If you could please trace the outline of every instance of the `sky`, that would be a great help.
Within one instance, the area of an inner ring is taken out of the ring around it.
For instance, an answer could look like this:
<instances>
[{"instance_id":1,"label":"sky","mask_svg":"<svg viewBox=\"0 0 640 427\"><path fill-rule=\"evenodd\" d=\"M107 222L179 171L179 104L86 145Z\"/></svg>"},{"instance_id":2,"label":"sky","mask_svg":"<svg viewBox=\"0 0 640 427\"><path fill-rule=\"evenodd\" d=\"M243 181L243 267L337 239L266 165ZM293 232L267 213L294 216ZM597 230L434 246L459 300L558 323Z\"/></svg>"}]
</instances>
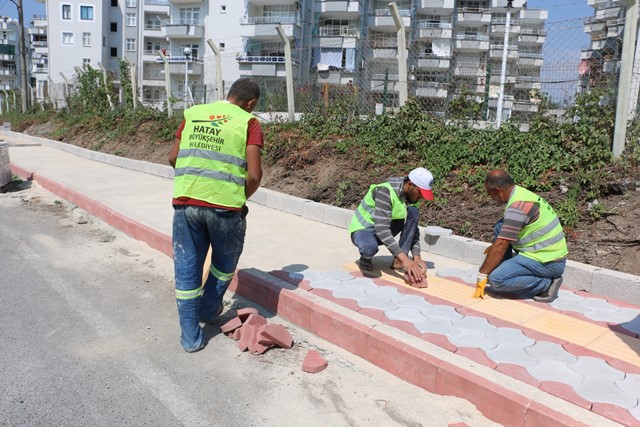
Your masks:
<instances>
[{"instance_id":1,"label":"sky","mask_svg":"<svg viewBox=\"0 0 640 427\"><path fill-rule=\"evenodd\" d=\"M46 11L45 4L32 0L22 0L23 4L23 13L25 24L28 27L33 15L45 15ZM18 14L16 5L10 0L0 0L0 16L8 16L12 18L18 19Z\"/></svg>"}]
</instances>

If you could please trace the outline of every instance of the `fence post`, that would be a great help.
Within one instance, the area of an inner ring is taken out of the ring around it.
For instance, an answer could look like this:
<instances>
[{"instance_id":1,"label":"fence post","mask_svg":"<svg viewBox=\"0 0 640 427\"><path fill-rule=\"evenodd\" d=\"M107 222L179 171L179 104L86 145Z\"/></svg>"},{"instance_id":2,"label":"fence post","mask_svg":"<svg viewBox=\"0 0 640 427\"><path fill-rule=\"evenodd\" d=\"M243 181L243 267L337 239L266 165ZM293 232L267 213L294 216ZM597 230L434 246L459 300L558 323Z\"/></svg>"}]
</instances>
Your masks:
<instances>
[{"instance_id":1,"label":"fence post","mask_svg":"<svg viewBox=\"0 0 640 427\"><path fill-rule=\"evenodd\" d=\"M629 101L631 90L632 73L633 69L638 13L638 0L633 0L628 6L626 11L621 63L621 67L619 80L613 145L613 157L619 157L624 151L629 108Z\"/></svg>"},{"instance_id":2,"label":"fence post","mask_svg":"<svg viewBox=\"0 0 640 427\"><path fill-rule=\"evenodd\" d=\"M165 77L165 89L166 93L167 111L169 118L173 117L173 109L172 104L170 99L171 95L170 75L169 70L169 65L167 60L165 56L162 51L158 51L159 55L163 61L164 65Z\"/></svg>"},{"instance_id":3,"label":"fence post","mask_svg":"<svg viewBox=\"0 0 640 427\"><path fill-rule=\"evenodd\" d=\"M278 33L285 45L285 59L286 81L286 86L287 98L289 121L291 122L295 121L295 107L294 103L293 82L293 75L291 59L291 51L290 42L284 33L283 27L279 24L275 27Z\"/></svg>"},{"instance_id":4,"label":"fence post","mask_svg":"<svg viewBox=\"0 0 640 427\"><path fill-rule=\"evenodd\" d=\"M399 12L396 2L391 2L389 5L397 31L397 36L398 52L397 56L398 66L398 80L399 102L399 107L402 107L406 102L408 98L407 77L406 37L404 24Z\"/></svg>"},{"instance_id":5,"label":"fence post","mask_svg":"<svg viewBox=\"0 0 640 427\"><path fill-rule=\"evenodd\" d=\"M64 81L64 91L63 93L65 102L65 106L68 107L68 101L67 99L69 95L69 89L68 85L69 85L68 81L64 74L61 71L60 74Z\"/></svg>"},{"instance_id":6,"label":"fence post","mask_svg":"<svg viewBox=\"0 0 640 427\"><path fill-rule=\"evenodd\" d=\"M59 109L58 108L57 103L55 96L52 95L55 85L53 81L49 75L48 77L49 85L48 92L49 100L52 104L55 110Z\"/></svg>"},{"instance_id":7,"label":"fence post","mask_svg":"<svg viewBox=\"0 0 640 427\"><path fill-rule=\"evenodd\" d=\"M110 92L110 88L108 87L107 76L107 72L106 70L101 63L102 62L98 62L97 64L101 70L103 75L103 80L106 91L108 101L110 108L113 112L114 106L111 99Z\"/></svg>"},{"instance_id":8,"label":"fence post","mask_svg":"<svg viewBox=\"0 0 640 427\"><path fill-rule=\"evenodd\" d=\"M509 43L510 21L511 15L512 1L507 1L507 11L505 25L505 32L504 36L501 69L501 75L500 80L499 93L496 116L496 128L500 128L502 120L504 97L504 88L506 77L506 69Z\"/></svg>"},{"instance_id":9,"label":"fence post","mask_svg":"<svg viewBox=\"0 0 640 427\"><path fill-rule=\"evenodd\" d=\"M219 49L215 44L212 39L208 39L207 42L210 47L213 51L215 55L216 75L216 87L218 94L218 100L224 100L224 90L222 82L222 60ZM205 91L205 97L206 95L206 89Z\"/></svg>"},{"instance_id":10,"label":"fence post","mask_svg":"<svg viewBox=\"0 0 640 427\"><path fill-rule=\"evenodd\" d=\"M125 60L129 66L132 92L133 104L133 109L136 110L137 106L137 98L136 75L136 65L131 62L128 58L125 58ZM123 76L120 77L123 78Z\"/></svg>"}]
</instances>

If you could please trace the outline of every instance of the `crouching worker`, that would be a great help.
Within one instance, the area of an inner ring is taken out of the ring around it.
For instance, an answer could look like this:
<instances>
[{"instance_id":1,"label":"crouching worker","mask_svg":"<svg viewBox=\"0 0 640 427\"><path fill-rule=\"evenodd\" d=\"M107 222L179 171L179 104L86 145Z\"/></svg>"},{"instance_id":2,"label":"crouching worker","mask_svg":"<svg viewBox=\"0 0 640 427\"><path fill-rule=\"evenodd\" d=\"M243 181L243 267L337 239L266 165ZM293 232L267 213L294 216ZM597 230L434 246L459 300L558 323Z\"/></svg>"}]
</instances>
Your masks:
<instances>
[{"instance_id":1,"label":"crouching worker","mask_svg":"<svg viewBox=\"0 0 640 427\"><path fill-rule=\"evenodd\" d=\"M485 181L486 190L494 201L507 204L503 218L497 222L494 228L494 243L485 251L487 255L479 270L474 298L483 298L486 284L490 284L490 289L496 293L523 298L531 298L540 302L550 303L557 297L565 268L568 251L565 236L558 217L552 208L544 199L530 191L515 184L511 176L502 170L493 170L487 174Z\"/></svg>"},{"instance_id":2,"label":"crouching worker","mask_svg":"<svg viewBox=\"0 0 640 427\"><path fill-rule=\"evenodd\" d=\"M427 287L426 266L421 259L420 236L418 227L419 211L416 205L422 199L433 200L432 184L434 176L424 168L413 169L406 177L393 177L382 183L372 185L354 214L349 229L352 242L358 249L360 254L359 265L361 270L368 271L373 269L372 257L378 252L379 245L385 245L393 257L391 268L404 270L405 281L414 287ZM395 240L396 234L400 234L399 242Z\"/></svg>"},{"instance_id":3,"label":"crouching worker","mask_svg":"<svg viewBox=\"0 0 640 427\"><path fill-rule=\"evenodd\" d=\"M209 323L221 313L224 294L232 279L244 246L247 209L245 202L258 188L262 178L261 155L263 136L259 122L251 113L257 104L260 94L259 84L245 77L233 83L229 90L227 100L194 106L186 110L168 161L175 169L173 201L173 245L176 297L181 333L180 341L185 351L194 352L204 348L204 336L199 323ZM203 287L202 282L203 266L210 245L212 250L209 274Z\"/></svg>"}]
</instances>

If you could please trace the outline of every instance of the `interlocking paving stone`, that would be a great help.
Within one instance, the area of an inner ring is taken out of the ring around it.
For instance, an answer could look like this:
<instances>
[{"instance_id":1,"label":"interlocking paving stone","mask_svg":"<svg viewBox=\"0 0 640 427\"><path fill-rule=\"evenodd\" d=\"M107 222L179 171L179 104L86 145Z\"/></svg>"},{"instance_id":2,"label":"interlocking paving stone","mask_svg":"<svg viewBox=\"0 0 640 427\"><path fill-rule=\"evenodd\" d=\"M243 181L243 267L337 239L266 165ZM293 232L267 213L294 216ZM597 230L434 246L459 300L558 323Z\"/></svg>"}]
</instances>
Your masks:
<instances>
[{"instance_id":1,"label":"interlocking paving stone","mask_svg":"<svg viewBox=\"0 0 640 427\"><path fill-rule=\"evenodd\" d=\"M452 321L453 325L462 329L468 329L476 331L485 332L485 333L495 331L497 327L488 322L486 318L475 316L465 316L464 318L457 320Z\"/></svg>"},{"instance_id":2,"label":"interlocking paving stone","mask_svg":"<svg viewBox=\"0 0 640 427\"><path fill-rule=\"evenodd\" d=\"M509 363L519 365L525 367L533 367L538 363L538 359L533 357L526 353L522 345L514 344L505 344L501 343L495 348L486 352L487 357L488 357L497 363Z\"/></svg>"},{"instance_id":3,"label":"interlocking paving stone","mask_svg":"<svg viewBox=\"0 0 640 427\"><path fill-rule=\"evenodd\" d=\"M395 287L381 286L377 286L379 287L368 289L364 292L369 296L380 298L384 298L390 300L401 296L400 292Z\"/></svg>"},{"instance_id":4,"label":"interlocking paving stone","mask_svg":"<svg viewBox=\"0 0 640 427\"><path fill-rule=\"evenodd\" d=\"M416 308L406 307L398 307L397 309L390 311L385 312L386 317L393 320L400 320L415 323L425 322L427 319L421 314L420 310Z\"/></svg>"},{"instance_id":5,"label":"interlocking paving stone","mask_svg":"<svg viewBox=\"0 0 640 427\"><path fill-rule=\"evenodd\" d=\"M374 284L372 280L370 279L358 278L354 278L354 279L343 281L344 286L352 288L357 288L363 290L368 290L377 288L378 286Z\"/></svg>"},{"instance_id":6,"label":"interlocking paving stone","mask_svg":"<svg viewBox=\"0 0 640 427\"><path fill-rule=\"evenodd\" d=\"M613 312L619 310L620 308L610 303L605 300L594 298L586 298L585 301L580 302L580 304L592 310L606 311Z\"/></svg>"},{"instance_id":7,"label":"interlocking paving stone","mask_svg":"<svg viewBox=\"0 0 640 427\"><path fill-rule=\"evenodd\" d=\"M638 405L638 399L629 395L622 390L612 381L601 378L587 378L584 383L573 388L577 394L590 401L595 402L607 403L630 409Z\"/></svg>"},{"instance_id":8,"label":"interlocking paving stone","mask_svg":"<svg viewBox=\"0 0 640 427\"><path fill-rule=\"evenodd\" d=\"M304 271L294 272L289 272L289 275L292 279L297 280L306 280L310 282L312 281L321 280L323 279L323 277L320 273L310 270L302 270Z\"/></svg>"},{"instance_id":9,"label":"interlocking paving stone","mask_svg":"<svg viewBox=\"0 0 640 427\"><path fill-rule=\"evenodd\" d=\"M581 375L569 369L565 363L557 360L544 359L540 359L536 365L526 368L529 373L535 378L540 381L550 381L561 382L573 386L578 386L584 382L584 377Z\"/></svg>"},{"instance_id":10,"label":"interlocking paving stone","mask_svg":"<svg viewBox=\"0 0 640 427\"><path fill-rule=\"evenodd\" d=\"M346 298L356 300L365 297L365 293L364 289L347 287L343 287L332 291L332 295L336 298Z\"/></svg>"},{"instance_id":11,"label":"interlocking paving stone","mask_svg":"<svg viewBox=\"0 0 640 427\"><path fill-rule=\"evenodd\" d=\"M538 341L530 347L525 348L525 351L532 356L542 360L554 360L560 362L564 362L565 364L575 362L578 357L566 351L561 345L554 343L543 341Z\"/></svg>"},{"instance_id":12,"label":"interlocking paving stone","mask_svg":"<svg viewBox=\"0 0 640 427\"><path fill-rule=\"evenodd\" d=\"M455 320L462 319L464 316L451 307L442 305L434 305L427 309L421 310L423 315L430 318L433 317L437 317L446 319L451 320Z\"/></svg>"},{"instance_id":13,"label":"interlocking paving stone","mask_svg":"<svg viewBox=\"0 0 640 427\"><path fill-rule=\"evenodd\" d=\"M422 333L431 333L444 335L449 336L457 334L462 330L453 326L450 320L443 318L434 317L430 318L423 322L415 323L414 326Z\"/></svg>"},{"instance_id":14,"label":"interlocking paving stone","mask_svg":"<svg viewBox=\"0 0 640 427\"><path fill-rule=\"evenodd\" d=\"M440 277L447 278L457 279L470 284L475 284L478 271L478 268L463 269L453 268L445 268L436 272L436 276Z\"/></svg>"},{"instance_id":15,"label":"interlocking paving stone","mask_svg":"<svg viewBox=\"0 0 640 427\"><path fill-rule=\"evenodd\" d=\"M626 322L620 325L621 326L627 330L628 330L636 334L640 335L640 317L638 317L629 322Z\"/></svg>"},{"instance_id":16,"label":"interlocking paving stone","mask_svg":"<svg viewBox=\"0 0 640 427\"><path fill-rule=\"evenodd\" d=\"M310 281L310 286L316 289L325 289L331 291L341 289L343 286L342 281L333 279L322 279L320 280L316 280Z\"/></svg>"},{"instance_id":17,"label":"interlocking paving stone","mask_svg":"<svg viewBox=\"0 0 640 427\"><path fill-rule=\"evenodd\" d=\"M342 270L334 270L332 271L326 272L322 272L320 273L323 278L328 279L333 279L338 280L345 281L353 279L353 277L349 272Z\"/></svg>"},{"instance_id":18,"label":"interlocking paving stone","mask_svg":"<svg viewBox=\"0 0 640 427\"><path fill-rule=\"evenodd\" d=\"M559 290L558 297L559 298L555 301L584 301L586 298L573 292L564 290Z\"/></svg>"},{"instance_id":19,"label":"interlocking paving stone","mask_svg":"<svg viewBox=\"0 0 640 427\"><path fill-rule=\"evenodd\" d=\"M580 304L580 301L572 300L562 300L558 299L551 303L551 306L558 310L567 311L572 311L581 313L585 313L591 311L591 309Z\"/></svg>"},{"instance_id":20,"label":"interlocking paving stone","mask_svg":"<svg viewBox=\"0 0 640 427\"><path fill-rule=\"evenodd\" d=\"M640 315L640 311L627 308L623 308L613 312L597 310L587 311L584 315L592 320L597 321L601 321L618 324L627 322L631 321L639 315Z\"/></svg>"},{"instance_id":21,"label":"interlocking paving stone","mask_svg":"<svg viewBox=\"0 0 640 427\"><path fill-rule=\"evenodd\" d=\"M404 295L397 298L393 298L392 301L395 304L401 307L410 307L420 309L429 309L433 305L424 299L426 298L416 295Z\"/></svg>"},{"instance_id":22,"label":"interlocking paving stone","mask_svg":"<svg viewBox=\"0 0 640 427\"><path fill-rule=\"evenodd\" d=\"M463 329L460 333L448 337L449 341L453 344L459 347L463 347L478 348L487 351L494 348L498 345L491 341L481 332L477 330Z\"/></svg>"},{"instance_id":23,"label":"interlocking paving stone","mask_svg":"<svg viewBox=\"0 0 640 427\"><path fill-rule=\"evenodd\" d=\"M581 356L574 362L567 365L573 371L585 377L585 379L596 378L612 381L621 380L625 378L625 373L608 365L604 360L588 356Z\"/></svg>"},{"instance_id":24,"label":"interlocking paving stone","mask_svg":"<svg viewBox=\"0 0 640 427\"><path fill-rule=\"evenodd\" d=\"M622 390L626 393L636 398L640 399L640 375L634 374L627 374L623 380L615 381L615 384Z\"/></svg>"},{"instance_id":25,"label":"interlocking paving stone","mask_svg":"<svg viewBox=\"0 0 640 427\"><path fill-rule=\"evenodd\" d=\"M382 298L378 296L372 296L365 294L365 296L356 300L356 302L360 307L364 308L368 308L377 309L383 311L388 311L393 310L399 307L391 302L390 298Z\"/></svg>"},{"instance_id":26,"label":"interlocking paving stone","mask_svg":"<svg viewBox=\"0 0 640 427\"><path fill-rule=\"evenodd\" d=\"M629 413L634 417L639 420L640 420L640 404L635 407L631 409L629 409Z\"/></svg>"},{"instance_id":27,"label":"interlocking paving stone","mask_svg":"<svg viewBox=\"0 0 640 427\"><path fill-rule=\"evenodd\" d=\"M510 328L502 327L492 332L485 334L489 339L499 344L508 344L519 345L523 347L527 347L533 345L536 341L526 336L519 330L514 328Z\"/></svg>"}]
</instances>

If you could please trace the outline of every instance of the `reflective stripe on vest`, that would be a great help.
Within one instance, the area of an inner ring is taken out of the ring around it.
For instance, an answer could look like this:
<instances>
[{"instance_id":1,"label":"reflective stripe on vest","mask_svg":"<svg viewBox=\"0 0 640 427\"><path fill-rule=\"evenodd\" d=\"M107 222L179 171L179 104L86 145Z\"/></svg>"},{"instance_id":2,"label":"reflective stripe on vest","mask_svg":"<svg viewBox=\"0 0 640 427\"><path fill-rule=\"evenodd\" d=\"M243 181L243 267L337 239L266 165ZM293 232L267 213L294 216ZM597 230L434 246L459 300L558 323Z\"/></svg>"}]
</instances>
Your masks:
<instances>
[{"instance_id":1,"label":"reflective stripe on vest","mask_svg":"<svg viewBox=\"0 0 640 427\"><path fill-rule=\"evenodd\" d=\"M561 224L556 214L549 204L539 196L532 192L521 187L516 186L507 204L507 208L516 201L533 202L539 206L539 215L538 219L522 228L517 241L512 243L513 248L519 251L522 255L540 262L548 262L564 258L568 255L568 251L564 234Z\"/></svg>"},{"instance_id":2,"label":"reflective stripe on vest","mask_svg":"<svg viewBox=\"0 0 640 427\"><path fill-rule=\"evenodd\" d=\"M228 281L232 279L234 274L234 272L228 273L224 273L217 269L211 263L209 271L212 275L218 279L224 281Z\"/></svg>"},{"instance_id":3,"label":"reflective stripe on vest","mask_svg":"<svg viewBox=\"0 0 640 427\"><path fill-rule=\"evenodd\" d=\"M201 287L191 290L177 290L176 288L176 297L177 299L186 300L197 298L203 295L203 286L199 286Z\"/></svg>"},{"instance_id":4,"label":"reflective stripe on vest","mask_svg":"<svg viewBox=\"0 0 640 427\"><path fill-rule=\"evenodd\" d=\"M235 105L227 102L220 101L212 104L195 105L184 112L185 119L175 171L174 198L187 197L204 201L216 205L234 208L241 208L246 203L245 186L247 173L246 150L248 123L253 116Z\"/></svg>"},{"instance_id":5,"label":"reflective stripe on vest","mask_svg":"<svg viewBox=\"0 0 640 427\"><path fill-rule=\"evenodd\" d=\"M373 191L378 187L385 187L389 189L392 207L392 220L406 218L407 211L405 203L401 200L389 182L371 185L367 193L354 213L349 228L350 233L368 228L373 228L374 226L373 215L375 211L375 201L373 198Z\"/></svg>"}]
</instances>

